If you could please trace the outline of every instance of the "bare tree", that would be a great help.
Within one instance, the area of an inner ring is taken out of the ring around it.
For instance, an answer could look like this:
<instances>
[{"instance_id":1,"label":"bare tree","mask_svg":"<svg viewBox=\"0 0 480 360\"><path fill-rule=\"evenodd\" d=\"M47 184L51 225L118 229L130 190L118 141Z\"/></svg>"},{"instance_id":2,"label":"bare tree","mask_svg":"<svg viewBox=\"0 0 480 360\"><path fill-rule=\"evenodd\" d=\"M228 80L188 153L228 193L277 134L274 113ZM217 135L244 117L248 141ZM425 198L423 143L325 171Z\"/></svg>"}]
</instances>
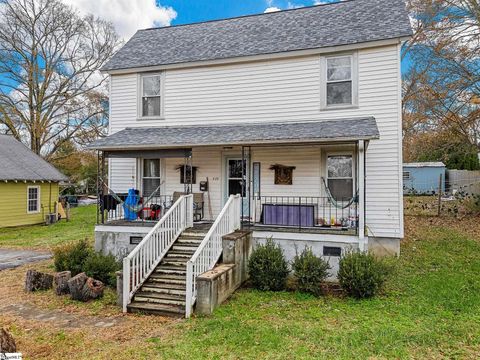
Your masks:
<instances>
[{"instance_id":1,"label":"bare tree","mask_svg":"<svg viewBox=\"0 0 480 360\"><path fill-rule=\"evenodd\" d=\"M431 131L449 132L453 136L471 144L480 150L480 5L477 0L410 0L409 4L415 29L415 34L407 49L412 63L411 68L404 78L404 102L403 111L405 120L404 127L404 135L408 136Z\"/></svg>"},{"instance_id":2,"label":"bare tree","mask_svg":"<svg viewBox=\"0 0 480 360\"><path fill-rule=\"evenodd\" d=\"M114 52L119 44L119 39L111 23L96 18L91 15L83 17L59 0L0 0L0 131L11 133L18 139L27 142L35 153L50 157L64 142L72 140L79 142L99 135L104 131L107 119L106 79L98 71Z\"/></svg>"}]
</instances>

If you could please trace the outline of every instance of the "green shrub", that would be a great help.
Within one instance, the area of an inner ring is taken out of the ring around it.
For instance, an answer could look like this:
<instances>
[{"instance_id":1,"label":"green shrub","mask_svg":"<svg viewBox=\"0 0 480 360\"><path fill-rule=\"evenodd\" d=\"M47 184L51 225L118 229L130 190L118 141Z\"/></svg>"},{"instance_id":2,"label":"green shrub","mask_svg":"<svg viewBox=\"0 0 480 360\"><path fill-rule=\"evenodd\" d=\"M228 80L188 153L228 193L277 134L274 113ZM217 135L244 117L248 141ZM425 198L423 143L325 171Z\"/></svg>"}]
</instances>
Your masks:
<instances>
[{"instance_id":1,"label":"green shrub","mask_svg":"<svg viewBox=\"0 0 480 360\"><path fill-rule=\"evenodd\" d=\"M270 237L264 245L260 244L255 247L250 257L248 265L248 270L251 281L255 288L266 291L270 290L275 291L280 291L285 289L287 277L289 273L287 261L286 261L282 250Z\"/></svg>"},{"instance_id":2,"label":"green shrub","mask_svg":"<svg viewBox=\"0 0 480 360\"><path fill-rule=\"evenodd\" d=\"M116 276L115 272L121 269L121 263L117 261L113 255L104 255L100 253L94 253L88 257L84 263L83 270L88 276L101 281L105 284L114 287L116 286Z\"/></svg>"},{"instance_id":3,"label":"green shrub","mask_svg":"<svg viewBox=\"0 0 480 360\"><path fill-rule=\"evenodd\" d=\"M64 246L58 247L53 251L54 255L54 266L56 271L71 271L73 277L74 276L84 271L83 270L84 264L87 259L94 254L93 248L90 246L86 240L82 240L77 242L69 244Z\"/></svg>"},{"instance_id":4,"label":"green shrub","mask_svg":"<svg viewBox=\"0 0 480 360\"><path fill-rule=\"evenodd\" d=\"M366 298L375 296L383 286L390 270L384 261L376 258L373 254L362 252L349 252L340 260L339 267L338 278L341 285L348 295L357 298Z\"/></svg>"},{"instance_id":5,"label":"green shrub","mask_svg":"<svg viewBox=\"0 0 480 360\"><path fill-rule=\"evenodd\" d=\"M330 266L325 260L314 255L311 248L305 247L303 251L299 254L297 253L292 263L292 268L294 272L294 276L296 283L297 290L313 294L317 296L321 294L322 290L321 285L329 275Z\"/></svg>"},{"instance_id":6,"label":"green shrub","mask_svg":"<svg viewBox=\"0 0 480 360\"><path fill-rule=\"evenodd\" d=\"M63 246L58 247L53 251L54 255L54 267L57 272L64 271L71 271L73 277L74 276L84 271L88 276L101 281L105 284L111 286L116 286L116 277L115 272L121 269L121 264L117 261L113 255L109 255L105 256L100 253L96 253L91 245L86 240L83 240Z\"/></svg>"}]
</instances>

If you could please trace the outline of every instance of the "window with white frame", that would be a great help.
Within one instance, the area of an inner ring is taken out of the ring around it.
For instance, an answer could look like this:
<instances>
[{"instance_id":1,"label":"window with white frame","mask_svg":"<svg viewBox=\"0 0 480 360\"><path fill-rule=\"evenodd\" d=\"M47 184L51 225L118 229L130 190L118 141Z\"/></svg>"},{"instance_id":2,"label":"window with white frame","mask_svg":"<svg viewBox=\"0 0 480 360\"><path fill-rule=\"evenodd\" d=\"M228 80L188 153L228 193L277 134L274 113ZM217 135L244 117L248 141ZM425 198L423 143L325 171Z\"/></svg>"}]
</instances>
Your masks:
<instances>
[{"instance_id":1,"label":"window with white frame","mask_svg":"<svg viewBox=\"0 0 480 360\"><path fill-rule=\"evenodd\" d=\"M161 108L162 104L162 78L160 74L155 74L153 75L143 75L140 77L141 81L140 87L141 97L141 117L160 117L162 110Z\"/></svg>"},{"instance_id":2,"label":"window with white frame","mask_svg":"<svg viewBox=\"0 0 480 360\"><path fill-rule=\"evenodd\" d=\"M353 65L354 59L352 55L344 55L346 56L331 57L327 57L325 62L326 64L326 97L325 103L326 107L330 107L352 105L354 104L354 83L353 79L354 75L354 67Z\"/></svg>"},{"instance_id":3,"label":"window with white frame","mask_svg":"<svg viewBox=\"0 0 480 360\"><path fill-rule=\"evenodd\" d=\"M338 201L349 201L353 196L353 188L354 184L353 177L353 159L352 155L329 155L327 158L327 184L333 198Z\"/></svg>"},{"instance_id":4,"label":"window with white frame","mask_svg":"<svg viewBox=\"0 0 480 360\"><path fill-rule=\"evenodd\" d=\"M143 159L143 169L142 184L143 196L150 196L160 185L161 180L160 177L160 159ZM158 190L156 194L159 194Z\"/></svg>"},{"instance_id":5,"label":"window with white frame","mask_svg":"<svg viewBox=\"0 0 480 360\"><path fill-rule=\"evenodd\" d=\"M35 213L40 211L40 188L37 186L31 186L27 187L27 212L30 213Z\"/></svg>"}]
</instances>

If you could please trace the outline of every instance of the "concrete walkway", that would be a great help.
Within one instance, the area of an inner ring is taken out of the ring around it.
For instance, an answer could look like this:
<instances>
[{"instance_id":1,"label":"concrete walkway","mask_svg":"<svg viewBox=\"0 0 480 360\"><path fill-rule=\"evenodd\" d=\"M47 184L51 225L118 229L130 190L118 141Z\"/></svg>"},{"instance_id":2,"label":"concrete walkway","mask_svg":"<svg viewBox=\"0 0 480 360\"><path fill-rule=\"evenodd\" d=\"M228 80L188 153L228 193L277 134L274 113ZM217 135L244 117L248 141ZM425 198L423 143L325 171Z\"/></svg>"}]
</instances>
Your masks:
<instances>
[{"instance_id":1,"label":"concrete walkway","mask_svg":"<svg viewBox=\"0 0 480 360\"><path fill-rule=\"evenodd\" d=\"M0 313L5 314L9 314L24 318L24 319L50 323L55 326L61 328L79 328L86 327L107 328L115 326L124 321L122 316L105 317L101 316L88 316L72 314L56 309L52 310L40 309L33 305L26 303L20 303L4 306L0 306Z\"/></svg>"},{"instance_id":2,"label":"concrete walkway","mask_svg":"<svg viewBox=\"0 0 480 360\"><path fill-rule=\"evenodd\" d=\"M45 260L50 258L53 256L48 252L42 251L22 250L0 249L0 271L6 269L13 268L29 263Z\"/></svg>"}]
</instances>

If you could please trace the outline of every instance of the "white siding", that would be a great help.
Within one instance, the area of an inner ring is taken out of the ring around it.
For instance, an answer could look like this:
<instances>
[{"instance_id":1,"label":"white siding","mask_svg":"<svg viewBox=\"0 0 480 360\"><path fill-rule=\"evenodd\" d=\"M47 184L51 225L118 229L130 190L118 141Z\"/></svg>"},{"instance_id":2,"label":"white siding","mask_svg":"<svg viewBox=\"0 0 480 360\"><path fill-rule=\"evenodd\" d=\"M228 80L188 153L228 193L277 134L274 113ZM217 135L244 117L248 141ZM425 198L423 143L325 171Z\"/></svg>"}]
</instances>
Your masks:
<instances>
[{"instance_id":1,"label":"white siding","mask_svg":"<svg viewBox=\"0 0 480 360\"><path fill-rule=\"evenodd\" d=\"M359 107L355 109L320 111L320 92L323 88L320 83L320 57L316 56L185 69L167 70L165 78L165 118L156 120L137 120L137 74L112 76L111 104L111 133L129 126L149 126L270 121L290 121L313 120L366 116L375 116L380 132L380 139L371 142L367 150L366 221L370 235L382 237L403 237L403 230L401 188L401 135L399 74L400 62L397 46L358 50ZM114 163L111 175L116 177L116 166L129 168L120 159L118 165ZM280 156L275 162L285 162ZM120 182L128 183L128 179ZM305 157L311 156L306 152ZM215 158L219 156L210 154Z\"/></svg>"}]
</instances>

